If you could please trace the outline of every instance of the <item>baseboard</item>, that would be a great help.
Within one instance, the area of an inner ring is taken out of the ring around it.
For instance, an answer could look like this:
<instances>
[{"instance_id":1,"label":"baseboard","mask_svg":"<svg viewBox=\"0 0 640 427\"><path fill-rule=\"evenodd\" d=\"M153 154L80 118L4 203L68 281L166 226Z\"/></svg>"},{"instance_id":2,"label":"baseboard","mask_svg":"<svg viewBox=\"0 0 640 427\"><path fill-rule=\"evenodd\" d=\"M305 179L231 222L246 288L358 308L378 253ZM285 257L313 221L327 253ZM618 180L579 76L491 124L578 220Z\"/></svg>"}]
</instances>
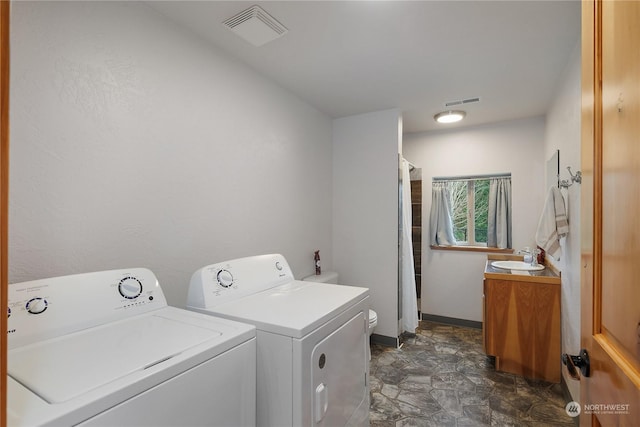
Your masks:
<instances>
[{"instance_id":1,"label":"baseboard","mask_svg":"<svg viewBox=\"0 0 640 427\"><path fill-rule=\"evenodd\" d=\"M432 315L421 313L422 319L423 320L450 325L466 327L477 329L482 329L482 322L480 322L442 316ZM382 345L384 346L397 348L400 344L400 341L398 337L393 337L376 334L375 333L371 335L371 343Z\"/></svg>"},{"instance_id":2,"label":"baseboard","mask_svg":"<svg viewBox=\"0 0 640 427\"><path fill-rule=\"evenodd\" d=\"M392 337L376 334L375 333L370 336L371 343L378 344L389 347L397 348L399 345L399 341L397 337Z\"/></svg>"},{"instance_id":3,"label":"baseboard","mask_svg":"<svg viewBox=\"0 0 640 427\"><path fill-rule=\"evenodd\" d=\"M458 326L473 328L478 329L482 329L482 322L456 318L427 314L422 312L422 320L451 325Z\"/></svg>"}]
</instances>

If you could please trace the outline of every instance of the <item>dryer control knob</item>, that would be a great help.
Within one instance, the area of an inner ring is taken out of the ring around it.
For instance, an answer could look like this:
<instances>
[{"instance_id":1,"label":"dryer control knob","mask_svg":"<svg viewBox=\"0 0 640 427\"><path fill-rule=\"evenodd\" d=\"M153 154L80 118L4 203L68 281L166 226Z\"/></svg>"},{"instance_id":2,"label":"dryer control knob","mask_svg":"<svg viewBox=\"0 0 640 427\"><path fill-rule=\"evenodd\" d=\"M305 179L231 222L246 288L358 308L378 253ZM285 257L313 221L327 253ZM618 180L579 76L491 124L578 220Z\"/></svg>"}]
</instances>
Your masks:
<instances>
[{"instance_id":1,"label":"dryer control knob","mask_svg":"<svg viewBox=\"0 0 640 427\"><path fill-rule=\"evenodd\" d=\"M37 298L33 298L29 300L26 304L26 309L29 313L34 314L39 314L45 311L48 305L46 300L42 298L38 297Z\"/></svg>"},{"instance_id":2,"label":"dryer control knob","mask_svg":"<svg viewBox=\"0 0 640 427\"><path fill-rule=\"evenodd\" d=\"M227 288L233 285L234 281L233 275L227 270L220 270L217 274L217 280L220 285L226 288Z\"/></svg>"},{"instance_id":3,"label":"dryer control knob","mask_svg":"<svg viewBox=\"0 0 640 427\"><path fill-rule=\"evenodd\" d=\"M140 281L135 277L131 276L127 276L120 280L118 287L120 294L125 298L130 299L134 299L138 297L142 292L143 287Z\"/></svg>"}]
</instances>

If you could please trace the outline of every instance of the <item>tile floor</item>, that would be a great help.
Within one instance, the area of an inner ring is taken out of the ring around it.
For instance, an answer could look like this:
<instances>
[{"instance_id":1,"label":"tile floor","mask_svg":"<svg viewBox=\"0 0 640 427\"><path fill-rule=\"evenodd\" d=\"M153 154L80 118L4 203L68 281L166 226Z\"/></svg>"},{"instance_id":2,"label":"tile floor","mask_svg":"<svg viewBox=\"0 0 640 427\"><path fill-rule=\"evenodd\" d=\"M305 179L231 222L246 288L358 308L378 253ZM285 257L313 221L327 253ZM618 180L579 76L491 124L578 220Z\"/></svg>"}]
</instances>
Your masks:
<instances>
[{"instance_id":1,"label":"tile floor","mask_svg":"<svg viewBox=\"0 0 640 427\"><path fill-rule=\"evenodd\" d=\"M493 359L483 354L481 330L454 326L422 321L415 336L407 337L400 350L373 344L370 372L371 397L370 422L372 427L434 426L438 427L487 426L575 426L574 419L567 415L560 385L539 381L528 380L519 376L495 371Z\"/></svg>"}]
</instances>

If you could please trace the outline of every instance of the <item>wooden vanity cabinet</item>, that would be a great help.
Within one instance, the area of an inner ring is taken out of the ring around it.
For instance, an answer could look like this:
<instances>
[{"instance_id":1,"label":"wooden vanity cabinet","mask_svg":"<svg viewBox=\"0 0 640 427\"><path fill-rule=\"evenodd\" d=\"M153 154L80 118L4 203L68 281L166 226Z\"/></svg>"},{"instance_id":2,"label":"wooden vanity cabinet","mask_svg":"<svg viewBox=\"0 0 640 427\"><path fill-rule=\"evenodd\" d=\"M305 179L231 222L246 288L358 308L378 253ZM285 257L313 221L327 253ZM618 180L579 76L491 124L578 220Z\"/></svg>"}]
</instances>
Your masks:
<instances>
[{"instance_id":1,"label":"wooden vanity cabinet","mask_svg":"<svg viewBox=\"0 0 640 427\"><path fill-rule=\"evenodd\" d=\"M495 356L497 370L516 374L529 378L541 379L556 383L560 382L561 366L560 343L560 279L555 283L544 283L556 281L545 278L537 278L543 282L535 281L537 277L502 274L487 275L485 272L483 303L483 341L485 352L489 355Z\"/></svg>"}]
</instances>

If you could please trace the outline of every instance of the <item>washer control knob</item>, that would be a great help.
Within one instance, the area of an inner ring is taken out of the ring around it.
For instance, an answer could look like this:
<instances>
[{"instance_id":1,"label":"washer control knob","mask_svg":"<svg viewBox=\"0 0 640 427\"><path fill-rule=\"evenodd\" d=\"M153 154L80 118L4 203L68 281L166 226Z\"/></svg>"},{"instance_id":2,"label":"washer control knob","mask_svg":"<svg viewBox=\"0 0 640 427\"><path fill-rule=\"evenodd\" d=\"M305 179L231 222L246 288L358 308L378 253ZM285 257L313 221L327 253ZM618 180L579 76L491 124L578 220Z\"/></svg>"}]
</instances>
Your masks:
<instances>
[{"instance_id":1,"label":"washer control knob","mask_svg":"<svg viewBox=\"0 0 640 427\"><path fill-rule=\"evenodd\" d=\"M130 299L134 299L138 297L142 292L143 288L141 282L135 277L131 276L127 276L120 280L118 287L119 293L125 298Z\"/></svg>"},{"instance_id":2,"label":"washer control knob","mask_svg":"<svg viewBox=\"0 0 640 427\"><path fill-rule=\"evenodd\" d=\"M234 281L233 275L227 270L222 269L224 270L220 270L217 274L217 280L220 285L226 288L227 288L233 285Z\"/></svg>"},{"instance_id":3,"label":"washer control knob","mask_svg":"<svg viewBox=\"0 0 640 427\"><path fill-rule=\"evenodd\" d=\"M277 270L281 271L283 268L282 264L278 261L275 265Z\"/></svg>"},{"instance_id":4,"label":"washer control knob","mask_svg":"<svg viewBox=\"0 0 640 427\"><path fill-rule=\"evenodd\" d=\"M47 309L48 303L44 298L37 297L29 300L26 304L26 309L29 313L34 314L39 314L43 312Z\"/></svg>"}]
</instances>

